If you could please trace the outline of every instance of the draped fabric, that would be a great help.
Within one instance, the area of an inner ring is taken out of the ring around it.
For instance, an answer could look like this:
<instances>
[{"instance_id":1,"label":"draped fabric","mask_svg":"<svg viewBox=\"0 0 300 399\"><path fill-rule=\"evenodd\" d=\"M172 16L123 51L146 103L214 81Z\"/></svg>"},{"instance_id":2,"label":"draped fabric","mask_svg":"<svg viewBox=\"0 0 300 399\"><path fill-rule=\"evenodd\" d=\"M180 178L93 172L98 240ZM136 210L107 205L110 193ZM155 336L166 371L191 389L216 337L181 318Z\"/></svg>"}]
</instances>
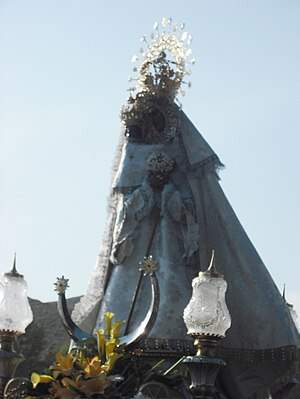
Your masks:
<instances>
[{"instance_id":1,"label":"draped fabric","mask_svg":"<svg viewBox=\"0 0 300 399\"><path fill-rule=\"evenodd\" d=\"M292 320L288 309L270 275L240 223L221 188L217 172L222 165L218 157L183 112L178 110L179 126L178 133L173 142L153 145L126 142L122 143L122 153L119 157L113 184L113 205L108 228L109 233L104 243L106 256L101 258L91 279L88 306L84 306L84 298L76 313L84 316L91 329L100 326L104 311L113 311L119 319L127 319L139 275L139 263L146 254L150 238L155 231L150 247L151 254L158 262L159 268L157 273L161 290L161 303L156 323L151 333L151 337L187 339L186 330L182 317L183 311L191 296L191 281L201 269L206 269L212 249L215 250L217 268L228 282L227 303L232 319L232 326L222 344L229 348L260 350L300 344L299 334ZM289 366L288 362L275 361L264 365L255 365L239 363L228 364L221 373L220 380L228 398L248 399L262 388L271 385ZM176 162L176 168L160 193L154 191L147 180L147 156L156 151L163 151ZM144 317L150 297L149 286L143 282L129 328L134 329ZM101 284L95 280L102 274Z\"/></svg>"}]
</instances>

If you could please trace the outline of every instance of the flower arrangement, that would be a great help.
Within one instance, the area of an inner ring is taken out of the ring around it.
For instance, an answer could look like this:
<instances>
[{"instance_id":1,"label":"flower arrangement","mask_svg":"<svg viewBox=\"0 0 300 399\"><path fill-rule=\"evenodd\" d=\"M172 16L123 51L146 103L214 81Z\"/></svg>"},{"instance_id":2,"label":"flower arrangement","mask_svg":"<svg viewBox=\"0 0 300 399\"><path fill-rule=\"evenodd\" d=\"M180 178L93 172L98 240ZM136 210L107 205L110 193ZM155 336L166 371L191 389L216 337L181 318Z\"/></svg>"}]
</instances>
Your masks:
<instances>
[{"instance_id":1,"label":"flower arrangement","mask_svg":"<svg viewBox=\"0 0 300 399\"><path fill-rule=\"evenodd\" d=\"M112 312L106 312L104 316L105 320L105 329L99 329L96 334L97 338L97 347L96 349L94 343L83 341L77 344L76 348L72 350L67 354L57 353L55 363L49 369L49 373L45 374L40 374L36 372L32 373L31 378L32 389L28 398L33 397L37 397L61 399L68 399L98 397L104 397L105 390L111 385L114 378L112 372L116 361L123 355L117 351L118 339L123 322L121 321L113 321L114 315Z\"/></svg>"}]
</instances>

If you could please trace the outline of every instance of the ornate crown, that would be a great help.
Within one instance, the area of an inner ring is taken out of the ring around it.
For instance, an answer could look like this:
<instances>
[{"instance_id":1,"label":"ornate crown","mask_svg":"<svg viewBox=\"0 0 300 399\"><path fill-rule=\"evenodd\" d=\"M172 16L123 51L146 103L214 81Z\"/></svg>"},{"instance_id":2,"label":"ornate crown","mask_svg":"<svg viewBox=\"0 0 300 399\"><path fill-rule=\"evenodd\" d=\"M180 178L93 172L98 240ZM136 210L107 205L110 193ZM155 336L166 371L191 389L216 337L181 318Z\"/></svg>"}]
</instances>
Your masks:
<instances>
[{"instance_id":1,"label":"ornate crown","mask_svg":"<svg viewBox=\"0 0 300 399\"><path fill-rule=\"evenodd\" d=\"M164 132L164 139L169 140L174 133L166 132L169 114L174 114L176 108L174 101L179 94L184 95L183 84L191 88L191 82L183 80L192 73L187 65L195 63L190 46L192 38L190 34L186 32L184 24L179 25L172 23L172 19L164 17L160 24L154 23L154 30L149 41L146 36L142 36L141 41L143 45L140 50L140 56L133 56L132 61L137 64L133 70L135 75L129 79L132 82L136 82L135 86L129 88L130 95L126 105L122 108L121 115L122 121L126 127L130 127L125 134L134 141L139 139L145 142L159 142L162 138L162 132ZM147 135L141 128L146 125ZM148 136L151 129L150 138L144 136ZM174 132L174 123L171 124ZM154 137L155 134L161 138Z\"/></svg>"}]
</instances>

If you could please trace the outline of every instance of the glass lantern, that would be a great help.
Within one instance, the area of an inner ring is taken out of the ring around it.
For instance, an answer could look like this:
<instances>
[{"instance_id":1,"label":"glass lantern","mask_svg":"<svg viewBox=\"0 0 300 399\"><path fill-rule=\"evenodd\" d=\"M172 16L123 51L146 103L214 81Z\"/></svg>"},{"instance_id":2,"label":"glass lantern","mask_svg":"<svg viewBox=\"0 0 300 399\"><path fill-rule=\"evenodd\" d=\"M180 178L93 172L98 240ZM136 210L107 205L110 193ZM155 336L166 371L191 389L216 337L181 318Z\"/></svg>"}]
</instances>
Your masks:
<instances>
[{"instance_id":1,"label":"glass lantern","mask_svg":"<svg viewBox=\"0 0 300 399\"><path fill-rule=\"evenodd\" d=\"M225 295L227 288L227 283L224 279L223 276L216 271L214 263L214 251L208 270L204 272L200 272L198 276L192 280L192 284L193 290L192 297L184 312L184 321L188 330L188 334L195 337L208 336L219 338L224 337L226 332L231 326L231 318L225 300Z\"/></svg>"},{"instance_id":2,"label":"glass lantern","mask_svg":"<svg viewBox=\"0 0 300 399\"><path fill-rule=\"evenodd\" d=\"M207 271L201 272L192 282L193 291L191 300L185 309L183 317L188 330L188 334L195 338L196 356L187 356L183 361L188 368L191 379L190 391L195 398L214 398L217 391L215 382L220 368L225 366L226 364L223 360L217 357L217 347L220 339L224 337L226 332L231 327L231 318L226 304L225 297L227 288L227 284L222 275L216 271L214 263L214 252L213 250L211 261Z\"/></svg>"},{"instance_id":3,"label":"glass lantern","mask_svg":"<svg viewBox=\"0 0 300 399\"><path fill-rule=\"evenodd\" d=\"M16 267L16 261L15 259L13 268L11 272L0 275L0 331L9 333L13 333L17 335L24 334L26 328L33 320L33 316L27 295L27 284L22 275L17 272Z\"/></svg>"}]
</instances>

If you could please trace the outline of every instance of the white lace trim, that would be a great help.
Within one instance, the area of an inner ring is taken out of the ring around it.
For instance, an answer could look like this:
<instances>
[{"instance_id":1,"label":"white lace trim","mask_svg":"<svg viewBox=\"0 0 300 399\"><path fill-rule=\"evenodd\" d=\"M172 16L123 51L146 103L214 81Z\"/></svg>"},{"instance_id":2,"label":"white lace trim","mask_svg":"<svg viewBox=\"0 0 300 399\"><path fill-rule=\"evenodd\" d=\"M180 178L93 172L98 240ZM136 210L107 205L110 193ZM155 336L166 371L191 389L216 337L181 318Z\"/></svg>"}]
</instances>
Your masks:
<instances>
[{"instance_id":1,"label":"white lace trim","mask_svg":"<svg viewBox=\"0 0 300 399\"><path fill-rule=\"evenodd\" d=\"M97 258L95 267L90 277L86 293L75 306L72 315L73 320L78 324L82 323L94 308L98 301L102 299L109 265L109 260L111 248L115 217L116 217L116 208L118 196L112 189L108 198L107 211L107 219L99 254ZM122 132L121 135L113 163L111 180L113 181L118 170L122 152L122 148L124 143L124 135Z\"/></svg>"}]
</instances>

